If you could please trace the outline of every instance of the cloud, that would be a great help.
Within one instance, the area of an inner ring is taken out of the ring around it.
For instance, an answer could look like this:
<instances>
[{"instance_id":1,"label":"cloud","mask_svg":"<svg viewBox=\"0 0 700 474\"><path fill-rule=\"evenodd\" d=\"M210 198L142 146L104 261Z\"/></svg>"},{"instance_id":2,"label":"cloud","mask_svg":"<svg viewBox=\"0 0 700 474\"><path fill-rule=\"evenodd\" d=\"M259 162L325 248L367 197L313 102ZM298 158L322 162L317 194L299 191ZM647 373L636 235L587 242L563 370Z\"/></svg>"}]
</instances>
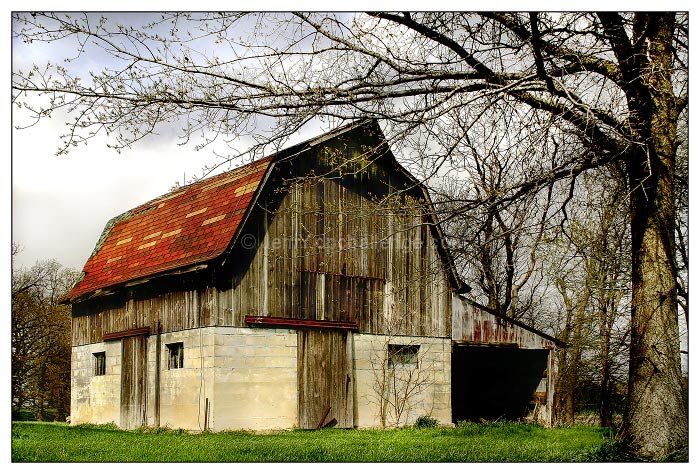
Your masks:
<instances>
[{"instance_id":1,"label":"cloud","mask_svg":"<svg viewBox=\"0 0 700 474\"><path fill-rule=\"evenodd\" d=\"M217 161L210 150L195 151L190 148L178 147L170 137L160 140L154 139L145 147L136 146L119 154L106 147L104 138L98 137L87 145L72 149L67 156L55 157L63 122L51 119L43 121L27 130L12 130L12 239L24 248L17 259L17 264L31 266L36 260L55 259L66 266L82 268L107 220L150 199L169 191L174 184L201 174L202 167ZM15 110L15 119L25 122L22 111Z\"/></svg>"}]
</instances>

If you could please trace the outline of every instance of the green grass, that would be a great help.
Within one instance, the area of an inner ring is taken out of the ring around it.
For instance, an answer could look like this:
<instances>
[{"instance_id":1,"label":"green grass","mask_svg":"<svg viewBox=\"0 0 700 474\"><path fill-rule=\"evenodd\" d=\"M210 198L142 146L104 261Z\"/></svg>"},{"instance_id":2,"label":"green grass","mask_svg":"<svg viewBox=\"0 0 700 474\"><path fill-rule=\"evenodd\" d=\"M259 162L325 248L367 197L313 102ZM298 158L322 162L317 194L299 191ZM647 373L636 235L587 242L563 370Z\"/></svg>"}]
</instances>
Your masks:
<instances>
[{"instance_id":1,"label":"green grass","mask_svg":"<svg viewBox=\"0 0 700 474\"><path fill-rule=\"evenodd\" d=\"M12 426L12 461L17 462L73 462L119 462L128 461L151 462L421 462L540 462L601 461L600 454L610 452L610 433L602 429L586 426L547 429L534 425L514 423L467 424L452 428L408 428L388 430L351 430L329 429L318 431L285 431L263 434L241 431L195 434L163 429L131 432L119 430L111 426L84 425L71 427L63 423L14 422Z\"/></svg>"}]
</instances>

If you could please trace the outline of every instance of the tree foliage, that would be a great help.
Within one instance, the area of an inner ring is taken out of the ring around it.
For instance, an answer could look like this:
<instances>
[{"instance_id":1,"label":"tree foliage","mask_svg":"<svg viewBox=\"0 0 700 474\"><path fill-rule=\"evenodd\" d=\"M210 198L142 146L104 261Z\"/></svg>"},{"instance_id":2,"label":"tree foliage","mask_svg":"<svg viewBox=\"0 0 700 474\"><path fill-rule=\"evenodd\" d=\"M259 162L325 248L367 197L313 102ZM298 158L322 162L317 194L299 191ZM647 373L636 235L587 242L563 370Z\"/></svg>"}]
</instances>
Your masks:
<instances>
[{"instance_id":1,"label":"tree foliage","mask_svg":"<svg viewBox=\"0 0 700 474\"><path fill-rule=\"evenodd\" d=\"M69 290L76 278L75 272L65 268L55 261L37 262L31 269L19 268L13 269L11 289L12 305L12 410L29 409L37 420L65 420L70 411L71 318L70 307L58 304L58 299ZM20 250L13 245L13 257Z\"/></svg>"}]
</instances>

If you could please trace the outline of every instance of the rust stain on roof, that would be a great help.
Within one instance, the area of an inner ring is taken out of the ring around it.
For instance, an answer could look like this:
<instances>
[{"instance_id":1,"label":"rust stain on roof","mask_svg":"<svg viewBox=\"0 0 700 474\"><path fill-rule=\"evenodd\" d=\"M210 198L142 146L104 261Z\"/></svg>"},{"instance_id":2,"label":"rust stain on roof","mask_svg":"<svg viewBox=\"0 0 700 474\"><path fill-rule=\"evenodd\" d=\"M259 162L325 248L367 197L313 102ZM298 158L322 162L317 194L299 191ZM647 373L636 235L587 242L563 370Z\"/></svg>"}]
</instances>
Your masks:
<instances>
[{"instance_id":1,"label":"rust stain on roof","mask_svg":"<svg viewBox=\"0 0 700 474\"><path fill-rule=\"evenodd\" d=\"M237 230L242 218L274 157L268 157L236 169L192 184L148 202L111 220L107 225L94 250L83 269L84 277L63 299L67 301L99 289L116 285L169 270L206 261L219 256L227 247Z\"/></svg>"}]
</instances>

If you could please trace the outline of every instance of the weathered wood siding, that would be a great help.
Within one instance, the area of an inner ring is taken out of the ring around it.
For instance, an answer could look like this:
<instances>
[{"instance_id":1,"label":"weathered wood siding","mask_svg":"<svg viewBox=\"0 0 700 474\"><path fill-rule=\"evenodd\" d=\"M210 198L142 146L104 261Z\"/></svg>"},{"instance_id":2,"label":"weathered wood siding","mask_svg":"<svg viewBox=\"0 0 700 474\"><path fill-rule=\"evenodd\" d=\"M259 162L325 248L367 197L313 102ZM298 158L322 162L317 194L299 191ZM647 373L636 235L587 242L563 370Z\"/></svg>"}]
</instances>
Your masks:
<instances>
[{"instance_id":1,"label":"weathered wood siding","mask_svg":"<svg viewBox=\"0 0 700 474\"><path fill-rule=\"evenodd\" d=\"M297 355L298 370L298 426L303 429L316 429L321 421L324 425L336 419L335 427L350 428L354 427L353 412L353 395L352 334L348 331L299 330L298 335Z\"/></svg>"},{"instance_id":2,"label":"weathered wood siding","mask_svg":"<svg viewBox=\"0 0 700 474\"><path fill-rule=\"evenodd\" d=\"M344 141L336 140L304 152L294 159L278 162L231 253L208 264L206 269L180 277L162 278L133 287L128 287L113 295L94 299L73 305L73 345L100 342L105 334L147 326L155 333L159 320L163 333L205 326L226 326L245 327L244 316L250 315L357 322L362 333L448 337L451 333L451 293L447 275L424 210L422 191L384 157L389 149L377 147L375 138L357 135ZM373 146L367 157L360 151Z\"/></svg>"},{"instance_id":3,"label":"weathered wood siding","mask_svg":"<svg viewBox=\"0 0 700 474\"><path fill-rule=\"evenodd\" d=\"M266 228L261 231L262 238L247 270L232 286L230 297L232 309L231 313L219 313L225 318L218 324L241 325L245 314L281 317L343 321L357 321L361 332L381 334L409 334L431 336L450 336L450 289L433 238L418 201L410 198L389 202L376 202L336 180L314 179L292 185L277 209L271 210L264 206Z\"/></svg>"},{"instance_id":4,"label":"weathered wood siding","mask_svg":"<svg viewBox=\"0 0 700 474\"><path fill-rule=\"evenodd\" d=\"M121 382L120 427L126 429L134 429L145 425L146 421L146 336L134 336L122 338Z\"/></svg>"},{"instance_id":5,"label":"weathered wood siding","mask_svg":"<svg viewBox=\"0 0 700 474\"><path fill-rule=\"evenodd\" d=\"M101 342L105 334L149 326L152 334L158 331L157 325L160 320L161 332L170 332L212 325L217 321L219 308L218 304L219 292L215 287L187 290L169 290L168 282L161 282L147 289L127 291L115 295L91 300L73 305L72 332L72 346ZM178 286L198 286L203 284L192 278L189 282L180 282Z\"/></svg>"},{"instance_id":6,"label":"weathered wood siding","mask_svg":"<svg viewBox=\"0 0 700 474\"><path fill-rule=\"evenodd\" d=\"M551 349L555 347L553 342L533 332L497 317L472 305L455 295L452 299L452 314L452 341L475 344L492 344L496 345L503 344L514 344L520 348L537 349Z\"/></svg>"}]
</instances>

